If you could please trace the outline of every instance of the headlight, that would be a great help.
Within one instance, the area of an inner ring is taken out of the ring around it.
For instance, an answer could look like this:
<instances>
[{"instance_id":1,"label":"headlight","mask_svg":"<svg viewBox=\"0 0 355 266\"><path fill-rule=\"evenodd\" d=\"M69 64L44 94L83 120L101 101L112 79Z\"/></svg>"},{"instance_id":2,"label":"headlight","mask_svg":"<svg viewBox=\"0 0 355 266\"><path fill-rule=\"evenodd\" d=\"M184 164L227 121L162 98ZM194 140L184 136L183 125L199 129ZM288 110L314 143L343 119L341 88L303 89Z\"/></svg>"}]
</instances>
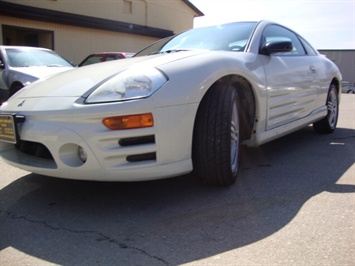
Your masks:
<instances>
[{"instance_id":1,"label":"headlight","mask_svg":"<svg viewBox=\"0 0 355 266\"><path fill-rule=\"evenodd\" d=\"M91 103L110 102L149 97L165 83L167 82L167 78L158 70L154 68L132 68L117 74L101 84L89 95L85 102L87 103Z\"/></svg>"}]
</instances>

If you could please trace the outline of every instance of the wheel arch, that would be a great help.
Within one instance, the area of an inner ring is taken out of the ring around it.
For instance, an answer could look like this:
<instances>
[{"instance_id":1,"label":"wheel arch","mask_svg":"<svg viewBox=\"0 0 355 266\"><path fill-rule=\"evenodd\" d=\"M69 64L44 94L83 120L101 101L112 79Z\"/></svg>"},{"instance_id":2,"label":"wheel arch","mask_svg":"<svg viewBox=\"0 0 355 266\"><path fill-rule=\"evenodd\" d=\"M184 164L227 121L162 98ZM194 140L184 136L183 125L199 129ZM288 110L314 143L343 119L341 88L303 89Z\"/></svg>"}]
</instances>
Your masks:
<instances>
[{"instance_id":1,"label":"wheel arch","mask_svg":"<svg viewBox=\"0 0 355 266\"><path fill-rule=\"evenodd\" d=\"M330 84L330 85L333 84L336 86L338 94L340 97L341 91L341 83L338 78L333 78Z\"/></svg>"},{"instance_id":2,"label":"wheel arch","mask_svg":"<svg viewBox=\"0 0 355 266\"><path fill-rule=\"evenodd\" d=\"M256 115L256 103L255 94L252 87L251 83L247 79L240 75L235 74L231 74L222 77L215 81L206 91L200 102L199 108L206 95L208 90L215 86L221 86L227 84L234 87L238 93L240 110L241 117L240 118L242 123L241 128L242 132L241 133L241 140L245 140L250 138L252 134ZM195 118L194 128L196 125L196 116Z\"/></svg>"}]
</instances>

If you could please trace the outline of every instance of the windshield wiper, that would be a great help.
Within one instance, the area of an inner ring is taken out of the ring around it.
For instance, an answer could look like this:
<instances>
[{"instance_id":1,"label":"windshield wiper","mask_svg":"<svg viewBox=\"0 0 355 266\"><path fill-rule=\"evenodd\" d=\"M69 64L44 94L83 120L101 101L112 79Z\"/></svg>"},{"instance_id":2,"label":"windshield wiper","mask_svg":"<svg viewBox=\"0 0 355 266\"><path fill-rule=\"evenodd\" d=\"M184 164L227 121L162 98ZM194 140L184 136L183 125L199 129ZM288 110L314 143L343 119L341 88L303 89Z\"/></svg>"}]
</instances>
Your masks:
<instances>
[{"instance_id":1,"label":"windshield wiper","mask_svg":"<svg viewBox=\"0 0 355 266\"><path fill-rule=\"evenodd\" d=\"M55 64L50 64L45 66L49 67L60 67L63 65Z\"/></svg>"},{"instance_id":2,"label":"windshield wiper","mask_svg":"<svg viewBox=\"0 0 355 266\"><path fill-rule=\"evenodd\" d=\"M164 54L169 53L167 54L172 53L183 51L190 51L187 49L169 49L171 50L160 51L156 51L150 54L153 54L151 55L158 54Z\"/></svg>"}]
</instances>

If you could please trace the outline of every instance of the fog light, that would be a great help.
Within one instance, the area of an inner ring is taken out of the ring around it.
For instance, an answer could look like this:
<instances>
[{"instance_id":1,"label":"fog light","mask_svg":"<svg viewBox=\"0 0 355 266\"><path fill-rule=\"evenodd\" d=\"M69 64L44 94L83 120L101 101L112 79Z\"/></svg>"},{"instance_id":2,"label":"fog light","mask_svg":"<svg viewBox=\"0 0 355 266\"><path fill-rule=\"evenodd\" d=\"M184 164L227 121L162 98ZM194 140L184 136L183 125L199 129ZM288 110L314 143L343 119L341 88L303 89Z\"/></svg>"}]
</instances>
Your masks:
<instances>
[{"instance_id":1,"label":"fog light","mask_svg":"<svg viewBox=\"0 0 355 266\"><path fill-rule=\"evenodd\" d=\"M78 149L78 155L80 159L83 163L85 163L87 159L87 154L83 147L79 146Z\"/></svg>"}]
</instances>

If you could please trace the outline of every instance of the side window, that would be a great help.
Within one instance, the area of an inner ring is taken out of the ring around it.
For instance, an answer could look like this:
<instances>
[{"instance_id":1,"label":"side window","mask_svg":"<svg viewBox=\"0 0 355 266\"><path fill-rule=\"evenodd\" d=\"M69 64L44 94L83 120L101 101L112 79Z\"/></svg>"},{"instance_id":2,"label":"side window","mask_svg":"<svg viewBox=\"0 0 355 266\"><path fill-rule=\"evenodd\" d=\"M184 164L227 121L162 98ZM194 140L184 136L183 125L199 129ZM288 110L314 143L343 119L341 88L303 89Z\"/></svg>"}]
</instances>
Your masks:
<instances>
[{"instance_id":1,"label":"side window","mask_svg":"<svg viewBox=\"0 0 355 266\"><path fill-rule=\"evenodd\" d=\"M276 25L270 25L264 30L263 34L262 43L262 47L265 43L273 41L291 41L293 46L293 51L291 52L281 52L276 55L306 55L306 53L303 46L295 33L283 27Z\"/></svg>"},{"instance_id":2,"label":"side window","mask_svg":"<svg viewBox=\"0 0 355 266\"><path fill-rule=\"evenodd\" d=\"M311 45L305 40L301 37L299 35L299 38L301 41L303 45L306 50L307 54L311 56L317 55L317 53Z\"/></svg>"},{"instance_id":3,"label":"side window","mask_svg":"<svg viewBox=\"0 0 355 266\"><path fill-rule=\"evenodd\" d=\"M107 55L105 61L110 61L118 59L117 56L113 55Z\"/></svg>"}]
</instances>

